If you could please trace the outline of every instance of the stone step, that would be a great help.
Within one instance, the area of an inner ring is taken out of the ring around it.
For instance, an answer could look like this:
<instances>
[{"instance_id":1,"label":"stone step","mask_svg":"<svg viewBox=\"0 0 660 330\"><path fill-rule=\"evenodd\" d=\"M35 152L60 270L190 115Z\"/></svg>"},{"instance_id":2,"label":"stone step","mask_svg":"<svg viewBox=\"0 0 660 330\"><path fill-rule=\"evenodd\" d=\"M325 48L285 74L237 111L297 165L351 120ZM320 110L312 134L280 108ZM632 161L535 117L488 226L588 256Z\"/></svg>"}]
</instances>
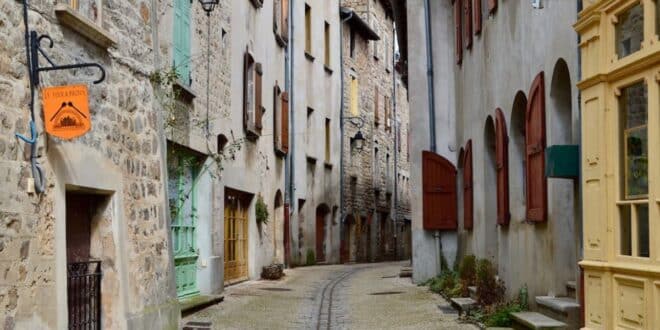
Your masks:
<instances>
[{"instance_id":1,"label":"stone step","mask_svg":"<svg viewBox=\"0 0 660 330\"><path fill-rule=\"evenodd\" d=\"M576 281L568 281L566 282L567 296L574 298L576 298L577 297L576 292L577 288L576 283Z\"/></svg>"},{"instance_id":2,"label":"stone step","mask_svg":"<svg viewBox=\"0 0 660 330\"><path fill-rule=\"evenodd\" d=\"M560 297L540 296L535 298L539 312L543 313L545 315L565 323L571 329L576 329L580 328L580 305L574 298L568 297Z\"/></svg>"},{"instance_id":3,"label":"stone step","mask_svg":"<svg viewBox=\"0 0 660 330\"><path fill-rule=\"evenodd\" d=\"M534 312L519 312L511 314L515 322L523 326L528 329L567 329L567 325L564 323L551 318L540 313Z\"/></svg>"},{"instance_id":4,"label":"stone step","mask_svg":"<svg viewBox=\"0 0 660 330\"><path fill-rule=\"evenodd\" d=\"M475 286L469 286L468 289L470 298L474 299L476 302L477 298L477 287Z\"/></svg>"},{"instance_id":5,"label":"stone step","mask_svg":"<svg viewBox=\"0 0 660 330\"><path fill-rule=\"evenodd\" d=\"M476 307L476 301L471 298L451 298L451 301L452 305L459 309L459 315L466 313L472 309Z\"/></svg>"}]
</instances>

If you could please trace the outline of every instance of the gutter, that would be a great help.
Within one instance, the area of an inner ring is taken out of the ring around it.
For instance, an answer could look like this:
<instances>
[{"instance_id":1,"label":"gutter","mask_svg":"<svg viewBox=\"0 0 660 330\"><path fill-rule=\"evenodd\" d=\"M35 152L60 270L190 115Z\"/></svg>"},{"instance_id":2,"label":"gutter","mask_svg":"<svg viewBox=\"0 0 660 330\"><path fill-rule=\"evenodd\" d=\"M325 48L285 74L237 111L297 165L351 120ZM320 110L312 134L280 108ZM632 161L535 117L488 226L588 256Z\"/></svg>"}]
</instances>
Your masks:
<instances>
[{"instance_id":1,"label":"gutter","mask_svg":"<svg viewBox=\"0 0 660 330\"><path fill-rule=\"evenodd\" d=\"M285 180L288 184L285 185L285 197L288 197L289 203L289 215L284 215L290 218L293 214L295 209L295 140L295 112L294 81L294 57L295 53L294 48L294 25L295 19L294 14L295 0L290 0L289 5L289 20L289 38L287 46L287 51L285 57L285 85L288 92L289 98L289 152L286 159L285 172ZM291 224L291 220L289 220L289 249L292 249L293 227Z\"/></svg>"}]
</instances>

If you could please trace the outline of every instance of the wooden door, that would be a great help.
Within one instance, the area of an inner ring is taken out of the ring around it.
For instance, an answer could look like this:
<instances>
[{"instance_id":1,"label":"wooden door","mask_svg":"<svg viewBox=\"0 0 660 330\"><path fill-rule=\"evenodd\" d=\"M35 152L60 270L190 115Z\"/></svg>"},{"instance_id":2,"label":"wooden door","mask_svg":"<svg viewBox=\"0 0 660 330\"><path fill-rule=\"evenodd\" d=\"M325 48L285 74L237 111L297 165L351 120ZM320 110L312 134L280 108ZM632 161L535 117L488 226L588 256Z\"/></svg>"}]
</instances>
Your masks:
<instances>
[{"instance_id":1,"label":"wooden door","mask_svg":"<svg viewBox=\"0 0 660 330\"><path fill-rule=\"evenodd\" d=\"M224 279L225 283L229 283L247 279L248 273L247 263L248 245L248 222L247 201L241 199L241 195L234 193L228 193L225 202L225 259L224 266L225 270Z\"/></svg>"},{"instance_id":2,"label":"wooden door","mask_svg":"<svg viewBox=\"0 0 660 330\"><path fill-rule=\"evenodd\" d=\"M319 210L317 210L316 217L316 262L324 262L325 260L325 214Z\"/></svg>"},{"instance_id":3,"label":"wooden door","mask_svg":"<svg viewBox=\"0 0 660 330\"><path fill-rule=\"evenodd\" d=\"M510 219L509 202L509 179L508 156L508 137L506 124L504 115L501 109L497 107L496 112L496 159L497 181L497 222L501 225L508 225Z\"/></svg>"}]
</instances>

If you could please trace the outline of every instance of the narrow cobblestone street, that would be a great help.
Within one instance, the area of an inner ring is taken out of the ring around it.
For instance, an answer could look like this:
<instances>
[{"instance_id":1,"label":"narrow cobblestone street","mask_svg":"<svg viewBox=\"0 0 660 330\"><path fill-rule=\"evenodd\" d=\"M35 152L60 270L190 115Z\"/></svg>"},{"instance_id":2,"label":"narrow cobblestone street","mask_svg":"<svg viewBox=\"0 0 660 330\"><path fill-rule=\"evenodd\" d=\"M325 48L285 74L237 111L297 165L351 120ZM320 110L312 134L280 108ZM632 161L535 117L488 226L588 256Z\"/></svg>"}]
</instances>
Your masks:
<instances>
[{"instance_id":1,"label":"narrow cobblestone street","mask_svg":"<svg viewBox=\"0 0 660 330\"><path fill-rule=\"evenodd\" d=\"M427 288L413 285L409 278L399 278L398 273L405 263L400 262L387 263L319 266L305 267L287 270L285 278L280 281L248 281L225 289L225 301L188 316L182 320L184 324L191 321L211 322L214 329L477 329L473 325L458 323L456 312L448 312L448 304L439 296L429 292Z\"/></svg>"}]
</instances>

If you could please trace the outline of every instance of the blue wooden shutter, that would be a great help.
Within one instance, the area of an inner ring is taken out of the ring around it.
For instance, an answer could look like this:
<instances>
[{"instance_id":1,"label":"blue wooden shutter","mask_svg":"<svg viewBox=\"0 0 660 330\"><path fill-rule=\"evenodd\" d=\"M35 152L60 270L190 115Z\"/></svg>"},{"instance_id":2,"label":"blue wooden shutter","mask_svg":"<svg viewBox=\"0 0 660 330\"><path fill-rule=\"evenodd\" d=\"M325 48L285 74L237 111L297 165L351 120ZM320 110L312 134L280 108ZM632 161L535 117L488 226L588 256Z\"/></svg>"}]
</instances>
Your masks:
<instances>
[{"instance_id":1,"label":"blue wooden shutter","mask_svg":"<svg viewBox=\"0 0 660 330\"><path fill-rule=\"evenodd\" d=\"M174 65L180 81L186 85L190 85L191 81L190 48L190 25L191 5L190 0L174 0L174 34L173 39L174 57L173 55Z\"/></svg>"}]
</instances>

